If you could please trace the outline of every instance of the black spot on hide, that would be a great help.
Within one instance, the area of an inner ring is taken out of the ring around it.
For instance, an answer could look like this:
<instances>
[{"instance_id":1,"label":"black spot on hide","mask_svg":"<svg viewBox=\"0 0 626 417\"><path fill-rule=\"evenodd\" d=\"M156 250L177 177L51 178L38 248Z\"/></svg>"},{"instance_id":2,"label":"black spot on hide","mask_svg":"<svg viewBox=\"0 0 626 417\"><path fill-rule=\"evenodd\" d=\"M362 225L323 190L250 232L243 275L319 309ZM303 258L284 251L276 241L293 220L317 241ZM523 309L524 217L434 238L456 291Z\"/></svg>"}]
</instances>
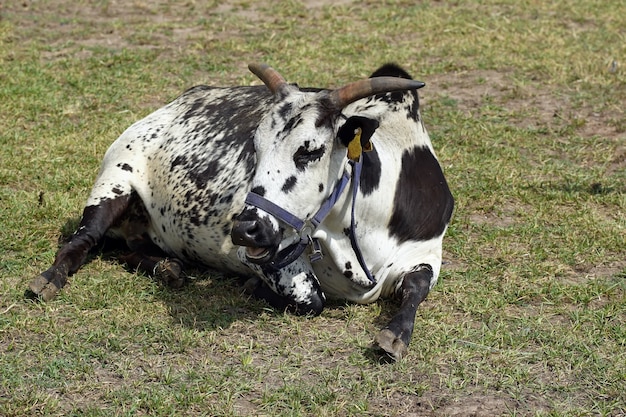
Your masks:
<instances>
[{"instance_id":1,"label":"black spot on hide","mask_svg":"<svg viewBox=\"0 0 626 417\"><path fill-rule=\"evenodd\" d=\"M307 141L304 145L299 147L293 157L294 164L299 171L304 171L309 163L319 160L322 158L325 152L325 146L323 145L318 148L310 150L309 147L309 142Z\"/></svg>"},{"instance_id":2,"label":"black spot on hide","mask_svg":"<svg viewBox=\"0 0 626 417\"><path fill-rule=\"evenodd\" d=\"M294 176L290 176L285 182L281 189L284 193L286 193L290 192L297 182L297 178Z\"/></svg>"},{"instance_id":3,"label":"black spot on hide","mask_svg":"<svg viewBox=\"0 0 626 417\"><path fill-rule=\"evenodd\" d=\"M292 118L286 123L284 128L283 129L283 133L288 133L294 129L296 127L302 122L302 118L299 116L297 116Z\"/></svg>"},{"instance_id":4,"label":"black spot on hide","mask_svg":"<svg viewBox=\"0 0 626 417\"><path fill-rule=\"evenodd\" d=\"M388 226L391 235L397 237L401 243L408 240L422 241L431 239L442 234L452 215L454 201L440 167L432 152L426 147L417 147L403 152L401 170L397 184L393 202L393 212Z\"/></svg>"},{"instance_id":5,"label":"black spot on hide","mask_svg":"<svg viewBox=\"0 0 626 417\"><path fill-rule=\"evenodd\" d=\"M409 119L417 120L418 101L416 91L405 92L403 91L398 91L398 92L379 94L374 97L377 99L390 104L395 103L402 103L410 98L405 94L409 93L413 95L414 100L408 107ZM392 63L388 63L377 69L369 78L386 76L403 78L408 79L413 79L405 70L396 64Z\"/></svg>"},{"instance_id":6,"label":"black spot on hide","mask_svg":"<svg viewBox=\"0 0 626 417\"><path fill-rule=\"evenodd\" d=\"M379 187L381 176L381 163L375 147L372 151L362 153L363 161L363 165L360 180L360 190L365 195L369 195Z\"/></svg>"},{"instance_id":7,"label":"black spot on hide","mask_svg":"<svg viewBox=\"0 0 626 417\"><path fill-rule=\"evenodd\" d=\"M416 122L420 121L419 120L419 99L418 94L416 90L412 90L408 92L410 93L412 97L412 101L408 104L406 108L407 110L407 118Z\"/></svg>"},{"instance_id":8,"label":"black spot on hide","mask_svg":"<svg viewBox=\"0 0 626 417\"><path fill-rule=\"evenodd\" d=\"M253 188L252 188L251 192L258 195L263 196L265 195L266 191L263 186L257 186Z\"/></svg>"},{"instance_id":9,"label":"black spot on hide","mask_svg":"<svg viewBox=\"0 0 626 417\"><path fill-rule=\"evenodd\" d=\"M183 166L187 164L187 157L183 155L178 155L171 164L171 169L173 170L176 166L183 165Z\"/></svg>"},{"instance_id":10,"label":"black spot on hide","mask_svg":"<svg viewBox=\"0 0 626 417\"><path fill-rule=\"evenodd\" d=\"M197 188L202 189L206 188L207 184L213 180L217 173L220 167L218 160L210 160L206 165L202 171L200 167L187 173L191 181L193 181Z\"/></svg>"},{"instance_id":11,"label":"black spot on hide","mask_svg":"<svg viewBox=\"0 0 626 417\"><path fill-rule=\"evenodd\" d=\"M280 107L278 111L279 116L281 117L283 121L285 121L290 113L292 108L292 103L288 102L287 102Z\"/></svg>"},{"instance_id":12,"label":"black spot on hide","mask_svg":"<svg viewBox=\"0 0 626 417\"><path fill-rule=\"evenodd\" d=\"M129 164L125 163L120 163L116 165L124 171L133 172L133 169Z\"/></svg>"}]
</instances>

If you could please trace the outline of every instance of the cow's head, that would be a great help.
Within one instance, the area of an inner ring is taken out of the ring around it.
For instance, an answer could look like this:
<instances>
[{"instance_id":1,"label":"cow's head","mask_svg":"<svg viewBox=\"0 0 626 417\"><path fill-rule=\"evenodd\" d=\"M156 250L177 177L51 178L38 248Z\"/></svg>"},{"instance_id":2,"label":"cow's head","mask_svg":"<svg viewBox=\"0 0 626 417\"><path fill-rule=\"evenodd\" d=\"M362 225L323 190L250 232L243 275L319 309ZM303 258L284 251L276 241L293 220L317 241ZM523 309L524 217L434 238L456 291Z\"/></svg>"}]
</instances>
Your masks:
<instances>
[{"instance_id":1,"label":"cow's head","mask_svg":"<svg viewBox=\"0 0 626 417\"><path fill-rule=\"evenodd\" d=\"M314 215L333 190L342 174L347 160L359 158L361 152L371 146L370 139L378 126L378 121L358 116L347 118L341 112L346 106L360 99L382 93L421 88L424 84L418 81L393 77L376 77L355 82L334 90L301 90L296 85L288 84L278 72L266 65L251 64L248 68L261 79L274 95L274 105L261 121L254 136L257 164L251 191L263 197L299 219L307 221ZM275 216L253 205L246 205L243 211L235 217L231 236L234 243L246 247L246 257L251 262L262 264L273 261L279 251L302 239L299 232Z\"/></svg>"}]
</instances>

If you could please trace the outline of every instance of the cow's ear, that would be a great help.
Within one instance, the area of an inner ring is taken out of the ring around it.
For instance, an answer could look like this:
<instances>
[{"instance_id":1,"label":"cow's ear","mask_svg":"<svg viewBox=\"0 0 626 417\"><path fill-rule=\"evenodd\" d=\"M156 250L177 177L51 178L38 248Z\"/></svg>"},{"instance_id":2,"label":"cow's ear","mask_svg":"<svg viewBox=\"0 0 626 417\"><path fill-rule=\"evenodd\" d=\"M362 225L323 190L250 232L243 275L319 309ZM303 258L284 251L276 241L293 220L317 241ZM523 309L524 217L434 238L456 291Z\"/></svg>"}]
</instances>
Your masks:
<instances>
[{"instance_id":1,"label":"cow's ear","mask_svg":"<svg viewBox=\"0 0 626 417\"><path fill-rule=\"evenodd\" d=\"M367 152L372 150L373 146L371 140L372 135L379 126L379 122L376 120L360 116L352 116L346 120L344 124L339 129L337 136L341 144L348 148L348 159L357 160L363 151Z\"/></svg>"}]
</instances>

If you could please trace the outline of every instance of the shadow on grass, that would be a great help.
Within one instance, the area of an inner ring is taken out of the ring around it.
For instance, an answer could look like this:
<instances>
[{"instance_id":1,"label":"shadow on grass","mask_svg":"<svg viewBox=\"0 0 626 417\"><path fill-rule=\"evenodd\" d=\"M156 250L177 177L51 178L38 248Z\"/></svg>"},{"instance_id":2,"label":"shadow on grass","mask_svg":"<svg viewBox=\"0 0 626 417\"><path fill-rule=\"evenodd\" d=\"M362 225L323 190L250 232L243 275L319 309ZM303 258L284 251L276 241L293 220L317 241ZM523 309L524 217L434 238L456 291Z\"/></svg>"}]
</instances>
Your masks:
<instances>
[{"instance_id":1,"label":"shadow on grass","mask_svg":"<svg viewBox=\"0 0 626 417\"><path fill-rule=\"evenodd\" d=\"M244 285L248 277L225 274L221 272L185 265L182 270L186 280L181 288L172 288L160 283L153 295L167 306L172 323L200 331L209 331L229 328L234 322L243 320L253 322L263 314L271 314L277 316L289 313L274 309L265 301L257 299L244 292ZM139 273L120 260L120 256L131 252L123 240L105 238L90 251L84 265L98 258L106 262L119 264L130 274ZM380 330L387 324L399 307L396 300L379 300L382 306L381 314L373 321ZM373 345L362 348L363 357L373 363L394 363L393 358ZM68 242L79 224L81 218L71 218L60 228L59 247ZM347 302L339 300L327 300L326 309L343 308ZM146 274L139 274L147 280L154 280Z\"/></svg>"},{"instance_id":2,"label":"shadow on grass","mask_svg":"<svg viewBox=\"0 0 626 417\"><path fill-rule=\"evenodd\" d=\"M233 322L243 320L254 320L259 317L261 313L271 311L269 305L253 298L243 292L244 277L228 276L216 271L208 271L186 267L185 272L187 276L185 285L177 290L160 284L157 296L166 303L173 323L182 325L189 328L202 331L228 328Z\"/></svg>"},{"instance_id":3,"label":"shadow on grass","mask_svg":"<svg viewBox=\"0 0 626 417\"><path fill-rule=\"evenodd\" d=\"M173 323L202 331L228 328L234 321L257 318L262 312L267 312L269 306L262 301L256 300L244 293L243 287L246 277L228 276L216 271L196 268L185 265L182 270L186 278L185 284L180 288L172 288L160 283L154 294L166 304ZM129 274L138 274L148 280L154 280L150 276L139 272L122 261L119 256L130 253L130 249L123 240L105 237L89 252L81 268L98 258L106 262L118 264L124 268ZM60 228L57 250L70 241L73 234L80 222L80 217L75 217L66 220L65 224ZM28 299L40 300L30 289L25 289L24 297Z\"/></svg>"}]
</instances>

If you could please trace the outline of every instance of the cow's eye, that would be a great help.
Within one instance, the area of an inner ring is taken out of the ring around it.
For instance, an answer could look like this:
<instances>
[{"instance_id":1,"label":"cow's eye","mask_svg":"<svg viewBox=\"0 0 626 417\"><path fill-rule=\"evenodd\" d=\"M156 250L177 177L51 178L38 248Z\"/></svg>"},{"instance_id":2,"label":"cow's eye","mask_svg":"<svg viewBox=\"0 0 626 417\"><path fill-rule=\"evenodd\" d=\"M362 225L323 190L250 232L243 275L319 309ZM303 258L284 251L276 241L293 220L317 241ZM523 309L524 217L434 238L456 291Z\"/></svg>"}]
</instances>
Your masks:
<instances>
[{"instance_id":1,"label":"cow's eye","mask_svg":"<svg viewBox=\"0 0 626 417\"><path fill-rule=\"evenodd\" d=\"M296 166L299 170L304 170L307 164L314 161L321 159L325 152L325 147L323 144L321 147L314 149L308 149L301 145L296 152L293 157L294 162Z\"/></svg>"}]
</instances>

